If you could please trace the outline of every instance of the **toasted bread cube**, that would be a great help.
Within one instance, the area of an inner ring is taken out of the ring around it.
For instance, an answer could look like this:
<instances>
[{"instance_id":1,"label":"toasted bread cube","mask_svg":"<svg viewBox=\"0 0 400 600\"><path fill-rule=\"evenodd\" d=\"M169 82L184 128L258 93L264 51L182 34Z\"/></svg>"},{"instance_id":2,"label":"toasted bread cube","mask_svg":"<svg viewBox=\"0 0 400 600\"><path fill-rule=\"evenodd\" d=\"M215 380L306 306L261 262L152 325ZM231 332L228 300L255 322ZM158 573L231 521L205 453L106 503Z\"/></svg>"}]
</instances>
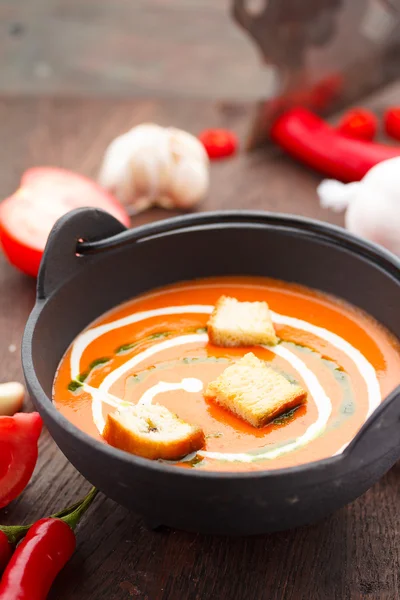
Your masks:
<instances>
[{"instance_id":1,"label":"toasted bread cube","mask_svg":"<svg viewBox=\"0 0 400 600\"><path fill-rule=\"evenodd\" d=\"M252 353L248 353L234 364L226 368L220 376L214 381L209 383L205 393L206 398L213 401L234 413L255 427L262 427L279 415L305 402L307 393L300 385L290 383L285 377L274 370Z\"/></svg>"},{"instance_id":2,"label":"toasted bread cube","mask_svg":"<svg viewBox=\"0 0 400 600\"><path fill-rule=\"evenodd\" d=\"M148 406L136 405L130 409L109 414L103 434L104 439L113 446L139 456L151 459L177 460L203 447L205 440L204 431L199 427L187 423L171 412L166 407L159 405L152 405Z\"/></svg>"},{"instance_id":3,"label":"toasted bread cube","mask_svg":"<svg viewBox=\"0 0 400 600\"><path fill-rule=\"evenodd\" d=\"M267 302L241 302L234 298L225 296L221 296L218 300L207 324L209 338L212 343L218 346L230 347L237 346L251 346L263 344L270 345L275 345L278 341L271 318Z\"/></svg>"}]
</instances>

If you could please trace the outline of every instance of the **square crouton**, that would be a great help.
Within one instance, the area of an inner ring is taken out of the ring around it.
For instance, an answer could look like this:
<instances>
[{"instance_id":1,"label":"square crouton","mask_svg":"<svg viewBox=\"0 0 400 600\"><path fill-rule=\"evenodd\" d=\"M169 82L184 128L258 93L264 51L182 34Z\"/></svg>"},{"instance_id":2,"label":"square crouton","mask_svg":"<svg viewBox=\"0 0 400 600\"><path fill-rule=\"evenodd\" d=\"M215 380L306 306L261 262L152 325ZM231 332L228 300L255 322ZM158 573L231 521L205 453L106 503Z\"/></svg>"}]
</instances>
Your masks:
<instances>
[{"instance_id":1,"label":"square crouton","mask_svg":"<svg viewBox=\"0 0 400 600\"><path fill-rule=\"evenodd\" d=\"M205 393L206 398L213 401L234 413L255 427L262 427L279 415L305 402L307 393L300 385L290 383L285 377L274 370L252 353L248 353L236 363L226 368L220 376L214 381L209 383Z\"/></svg>"},{"instance_id":2,"label":"square crouton","mask_svg":"<svg viewBox=\"0 0 400 600\"><path fill-rule=\"evenodd\" d=\"M152 405L148 406L136 405L130 409L109 414L103 434L104 439L113 446L139 456L151 459L178 460L204 446L205 440L204 432L200 427L187 423L171 412L166 407L159 405Z\"/></svg>"},{"instance_id":3,"label":"square crouton","mask_svg":"<svg viewBox=\"0 0 400 600\"><path fill-rule=\"evenodd\" d=\"M232 297L222 296L218 300L207 324L209 338L212 343L218 346L230 347L235 346L251 346L263 344L268 345L275 345L278 341L271 318L269 308L267 302L241 302Z\"/></svg>"}]
</instances>

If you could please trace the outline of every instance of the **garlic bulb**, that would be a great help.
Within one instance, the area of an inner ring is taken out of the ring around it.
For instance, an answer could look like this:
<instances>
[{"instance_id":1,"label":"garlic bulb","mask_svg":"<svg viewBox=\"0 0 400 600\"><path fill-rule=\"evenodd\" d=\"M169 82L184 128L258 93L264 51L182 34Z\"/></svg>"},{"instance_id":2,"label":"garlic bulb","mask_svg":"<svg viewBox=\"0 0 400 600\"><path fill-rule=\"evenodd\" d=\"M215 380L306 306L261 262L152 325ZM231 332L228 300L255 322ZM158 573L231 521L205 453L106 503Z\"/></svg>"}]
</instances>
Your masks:
<instances>
[{"instance_id":1,"label":"garlic bulb","mask_svg":"<svg viewBox=\"0 0 400 600\"><path fill-rule=\"evenodd\" d=\"M209 160L203 145L193 136L185 131L173 128L166 128L150 123L135 127L112 141L105 153L99 177L100 184L118 198L123 204L132 206L139 211L155 204L169 208L173 207L186 208L193 206L206 195L209 185Z\"/></svg>"},{"instance_id":2,"label":"garlic bulb","mask_svg":"<svg viewBox=\"0 0 400 600\"><path fill-rule=\"evenodd\" d=\"M0 416L11 416L20 411L22 407L25 394L25 388L21 383L17 382L9 382L0 384Z\"/></svg>"},{"instance_id":3,"label":"garlic bulb","mask_svg":"<svg viewBox=\"0 0 400 600\"><path fill-rule=\"evenodd\" d=\"M382 162L371 168L361 181L346 184L333 180L323 180L317 189L321 206L337 211L346 210L345 221L346 228L351 232L383 246L395 254L400 255L400 156Z\"/></svg>"}]
</instances>

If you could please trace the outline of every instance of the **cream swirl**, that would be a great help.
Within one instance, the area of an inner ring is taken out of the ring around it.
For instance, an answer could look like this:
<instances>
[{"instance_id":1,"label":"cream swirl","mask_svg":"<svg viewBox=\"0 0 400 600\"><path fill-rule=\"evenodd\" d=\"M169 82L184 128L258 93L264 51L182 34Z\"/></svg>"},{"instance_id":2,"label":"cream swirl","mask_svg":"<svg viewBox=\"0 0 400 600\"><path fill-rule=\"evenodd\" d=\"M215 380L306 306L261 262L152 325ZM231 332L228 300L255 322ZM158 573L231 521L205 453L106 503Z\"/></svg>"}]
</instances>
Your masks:
<instances>
[{"instance_id":1,"label":"cream swirl","mask_svg":"<svg viewBox=\"0 0 400 600\"><path fill-rule=\"evenodd\" d=\"M298 356L282 345L267 348L288 362L302 377L316 405L318 412L317 418L302 435L293 440L279 446L254 455L250 453L231 453L199 451L198 454L207 458L231 461L251 462L264 459L272 459L302 447L317 437L324 431L332 411L332 403L315 375ZM104 418L102 414L103 403L116 407L125 407L130 404L110 394L110 387L132 369L148 358L164 350L186 344L208 342L208 334L189 334L158 342L145 350L137 354L106 376L97 389L84 383L84 389L92 395L92 405L93 419L101 434L104 427ZM367 418L381 402L381 394L379 384L375 370L366 358L353 346L341 337L326 329L296 318L271 312L272 322L308 332L326 341L347 355L356 366L367 387L368 399L368 407ZM172 306L137 312L120 319L87 330L78 336L72 346L70 363L72 379L76 379L80 372L81 357L88 346L96 339L113 330L154 317L178 314L210 314L214 307L210 305L186 305L182 306ZM197 386L185 386L184 381L174 384L159 383L156 393L162 393L168 389L183 389L189 392L198 392ZM156 394L150 394L148 390L144 395L149 394L145 402L152 401Z\"/></svg>"}]
</instances>

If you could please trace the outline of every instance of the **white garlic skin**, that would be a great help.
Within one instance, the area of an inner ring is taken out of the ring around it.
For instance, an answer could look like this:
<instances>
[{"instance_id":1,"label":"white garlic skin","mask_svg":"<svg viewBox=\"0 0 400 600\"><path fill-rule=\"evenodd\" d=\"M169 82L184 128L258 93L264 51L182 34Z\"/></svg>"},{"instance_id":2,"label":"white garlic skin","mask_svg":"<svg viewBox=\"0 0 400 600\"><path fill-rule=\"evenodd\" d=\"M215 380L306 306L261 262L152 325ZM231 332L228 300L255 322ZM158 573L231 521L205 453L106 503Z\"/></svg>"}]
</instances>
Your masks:
<instances>
[{"instance_id":1,"label":"white garlic skin","mask_svg":"<svg viewBox=\"0 0 400 600\"><path fill-rule=\"evenodd\" d=\"M198 139L185 131L174 128L166 128L153 124L141 124L113 140L105 153L99 176L99 183L118 198L122 204L135 207L138 211L155 204L169 208L190 208L205 197L209 187L209 159L203 146Z\"/></svg>"},{"instance_id":2,"label":"white garlic skin","mask_svg":"<svg viewBox=\"0 0 400 600\"><path fill-rule=\"evenodd\" d=\"M17 382L9 382L7 383L0 384L0 416L11 416L18 412L20 412L22 407L25 394L25 388L21 383Z\"/></svg>"},{"instance_id":3,"label":"white garlic skin","mask_svg":"<svg viewBox=\"0 0 400 600\"><path fill-rule=\"evenodd\" d=\"M332 180L325 180L319 185L317 190L322 206L337 211L343 210L347 208L345 216L345 225L348 230L353 233L381 245L396 255L400 256L400 156L380 163L370 169L361 181L345 184Z\"/></svg>"}]
</instances>

